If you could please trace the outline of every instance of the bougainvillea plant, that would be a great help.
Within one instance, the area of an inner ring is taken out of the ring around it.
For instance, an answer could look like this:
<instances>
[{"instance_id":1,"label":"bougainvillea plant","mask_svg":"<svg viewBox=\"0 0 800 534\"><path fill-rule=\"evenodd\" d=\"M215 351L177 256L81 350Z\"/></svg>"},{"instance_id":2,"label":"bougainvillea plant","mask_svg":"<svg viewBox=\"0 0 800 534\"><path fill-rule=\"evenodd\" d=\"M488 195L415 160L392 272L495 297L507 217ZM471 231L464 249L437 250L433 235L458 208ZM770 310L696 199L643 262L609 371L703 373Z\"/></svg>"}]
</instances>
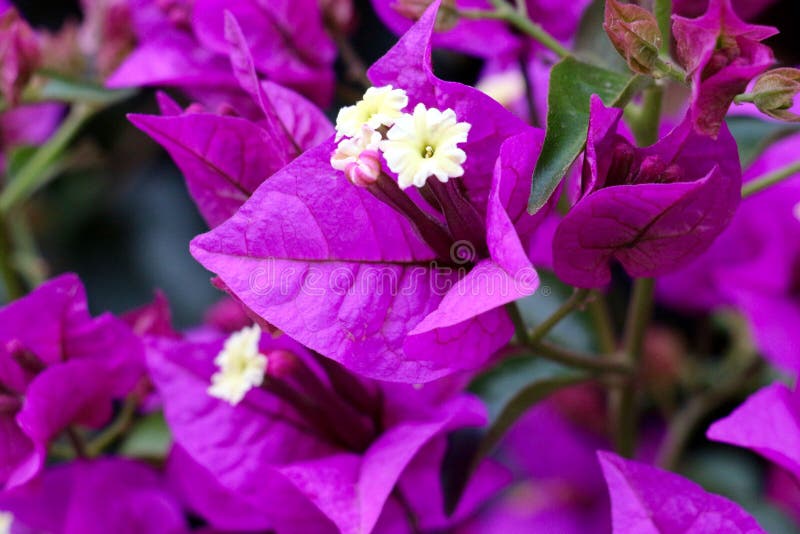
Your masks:
<instances>
[{"instance_id":1,"label":"bougainvillea plant","mask_svg":"<svg viewBox=\"0 0 800 534\"><path fill-rule=\"evenodd\" d=\"M791 533L800 528L800 299L800 68L800 41L793 37L791 0L371 0L83 0L51 12L0 1L0 533L90 534L277 533L615 533Z\"/></svg>"}]
</instances>

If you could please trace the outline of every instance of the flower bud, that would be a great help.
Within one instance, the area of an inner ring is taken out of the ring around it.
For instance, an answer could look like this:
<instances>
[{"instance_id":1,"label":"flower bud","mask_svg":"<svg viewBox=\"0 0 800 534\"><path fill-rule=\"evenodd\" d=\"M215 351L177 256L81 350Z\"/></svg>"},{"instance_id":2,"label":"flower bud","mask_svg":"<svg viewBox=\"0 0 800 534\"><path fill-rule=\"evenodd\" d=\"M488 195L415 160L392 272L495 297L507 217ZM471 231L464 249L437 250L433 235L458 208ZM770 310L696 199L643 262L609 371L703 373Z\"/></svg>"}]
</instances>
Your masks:
<instances>
[{"instance_id":1,"label":"flower bud","mask_svg":"<svg viewBox=\"0 0 800 534\"><path fill-rule=\"evenodd\" d=\"M355 161L349 164L344 171L345 175L351 183L359 187L366 187L376 182L382 171L380 157L380 153L376 150L364 150Z\"/></svg>"},{"instance_id":2,"label":"flower bud","mask_svg":"<svg viewBox=\"0 0 800 534\"><path fill-rule=\"evenodd\" d=\"M179 28L189 30L191 27L191 19L194 0L156 0L156 5L167 17L172 24Z\"/></svg>"},{"instance_id":3,"label":"flower bud","mask_svg":"<svg viewBox=\"0 0 800 534\"><path fill-rule=\"evenodd\" d=\"M21 18L16 10L12 8L0 15L0 93L12 106L19 103L21 93L39 67L41 56L37 38L30 26Z\"/></svg>"},{"instance_id":4,"label":"flower bud","mask_svg":"<svg viewBox=\"0 0 800 534\"><path fill-rule=\"evenodd\" d=\"M345 33L349 33L353 28L355 20L355 9L353 4L353 0L319 0L320 9L327 24L331 25L340 32Z\"/></svg>"},{"instance_id":5,"label":"flower bud","mask_svg":"<svg viewBox=\"0 0 800 534\"><path fill-rule=\"evenodd\" d=\"M658 24L653 14L638 5L630 4L622 4L617 0L606 0L604 28L616 50L623 56L631 69L635 72L643 74L652 74L657 62L662 39Z\"/></svg>"},{"instance_id":6,"label":"flower bud","mask_svg":"<svg viewBox=\"0 0 800 534\"><path fill-rule=\"evenodd\" d=\"M434 0L395 0L391 5L392 9L401 15L413 21L418 20ZM450 30L458 23L459 19L455 4L455 0L442 0L437 16L435 24L435 30L440 32Z\"/></svg>"},{"instance_id":7,"label":"flower bud","mask_svg":"<svg viewBox=\"0 0 800 534\"><path fill-rule=\"evenodd\" d=\"M95 69L103 80L113 73L135 46L136 38L134 34L131 7L125 2L118 0L105 0L103 1L87 2L84 9L84 21L80 28L78 37L81 53L93 59Z\"/></svg>"},{"instance_id":8,"label":"flower bud","mask_svg":"<svg viewBox=\"0 0 800 534\"><path fill-rule=\"evenodd\" d=\"M790 111L794 104L795 97L800 91L800 70L792 68L779 68L767 72L758 79L752 90L752 101L761 112L773 118L789 122L800 122L800 115Z\"/></svg>"},{"instance_id":9,"label":"flower bud","mask_svg":"<svg viewBox=\"0 0 800 534\"><path fill-rule=\"evenodd\" d=\"M647 329L645 337L641 370L643 381L655 395L663 395L676 385L685 366L684 355L687 350L683 339L675 332L666 328L652 327Z\"/></svg>"}]
</instances>

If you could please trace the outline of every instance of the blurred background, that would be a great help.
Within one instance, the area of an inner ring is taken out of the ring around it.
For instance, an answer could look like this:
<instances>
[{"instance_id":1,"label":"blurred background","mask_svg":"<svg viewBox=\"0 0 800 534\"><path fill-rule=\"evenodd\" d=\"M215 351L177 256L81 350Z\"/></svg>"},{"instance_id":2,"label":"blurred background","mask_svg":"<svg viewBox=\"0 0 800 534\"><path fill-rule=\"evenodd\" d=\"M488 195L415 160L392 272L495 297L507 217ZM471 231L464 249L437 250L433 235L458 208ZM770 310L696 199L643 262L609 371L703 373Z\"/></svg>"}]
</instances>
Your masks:
<instances>
[{"instance_id":1,"label":"blurred background","mask_svg":"<svg viewBox=\"0 0 800 534\"><path fill-rule=\"evenodd\" d=\"M32 268L47 277L67 271L77 272L86 285L93 311L122 312L149 302L156 288L168 296L177 328L186 328L198 323L209 306L222 297L209 283L210 275L188 253L189 240L208 229L190 199L179 170L157 144L126 121L127 113L158 113L153 90L143 90L94 116L84 128L70 155L75 165L41 190L25 206L25 223L14 229L16 233L37 237L29 240ZM787 525L772 509L764 506L761 497L765 463L751 454L729 447L705 444L697 447L687 467L688 474L709 489L731 496L759 515L760 520ZM767 41L783 66L800 66L800 0L779 0L753 21L777 27L783 32ZM355 0L358 21L350 42L367 65L374 62L396 42L396 37L378 21L368 0ZM77 0L13 0L15 4L33 26L54 31L83 17ZM658 311L660 323L668 325L709 354L712 346L724 343L707 323L708 318L685 317L663 309ZM444 78L474 84L482 66L478 59L436 50L434 61L437 73ZM522 304L526 319L533 324L550 314L570 292L546 274L545 283L558 298L537 295ZM559 324L556 334L583 349L590 344L580 318ZM616 282L620 290L611 295L611 305L623 318L628 282L621 276ZM349 87L340 87L340 100L327 112L333 120L339 105L350 100ZM709 422L727 413L733 406L726 406L709 415ZM757 131L738 132L756 144L761 134ZM773 527L770 531L792 532L791 527ZM177 91L167 91L184 103ZM345 66L336 64L340 75ZM0 124L0 147L3 133Z\"/></svg>"}]
</instances>

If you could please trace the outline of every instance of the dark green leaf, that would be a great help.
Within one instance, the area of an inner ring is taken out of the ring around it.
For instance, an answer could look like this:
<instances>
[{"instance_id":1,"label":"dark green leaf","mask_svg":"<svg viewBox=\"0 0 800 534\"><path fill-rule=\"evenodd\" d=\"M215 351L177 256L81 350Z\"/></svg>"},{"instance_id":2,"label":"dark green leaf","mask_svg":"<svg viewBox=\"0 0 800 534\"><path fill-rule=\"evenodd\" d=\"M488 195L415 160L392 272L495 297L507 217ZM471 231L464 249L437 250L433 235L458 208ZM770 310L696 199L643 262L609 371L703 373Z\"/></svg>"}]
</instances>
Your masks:
<instances>
[{"instance_id":1,"label":"dark green leaf","mask_svg":"<svg viewBox=\"0 0 800 534\"><path fill-rule=\"evenodd\" d=\"M531 197L529 203L529 212L534 213L545 204L585 145L589 116L590 96L595 93L609 106L621 106L647 82L647 78L622 74L581 62L571 57L560 61L551 71L548 104L547 130L543 148L533 176Z\"/></svg>"},{"instance_id":2,"label":"dark green leaf","mask_svg":"<svg viewBox=\"0 0 800 534\"><path fill-rule=\"evenodd\" d=\"M497 444L508 428L532 406L557 390L588 379L586 375L530 355L507 358L500 364L477 378L469 388L486 403L489 413L489 424L487 428L462 430L450 436L442 472L446 508L450 514L456 507L471 476L484 458Z\"/></svg>"},{"instance_id":3,"label":"dark green leaf","mask_svg":"<svg viewBox=\"0 0 800 534\"><path fill-rule=\"evenodd\" d=\"M530 354L526 354L514 357L507 357L499 364L476 378L469 387L470 391L479 396L487 407L489 414L489 421L491 425L512 398L530 384L562 376L570 370L556 363L538 358Z\"/></svg>"},{"instance_id":4,"label":"dark green leaf","mask_svg":"<svg viewBox=\"0 0 800 534\"><path fill-rule=\"evenodd\" d=\"M800 131L800 126L779 122L762 120L758 118L749 116L731 116L726 121L737 143L741 162L743 167L747 167L772 143L786 136Z\"/></svg>"},{"instance_id":5,"label":"dark green leaf","mask_svg":"<svg viewBox=\"0 0 800 534\"><path fill-rule=\"evenodd\" d=\"M567 372L561 376L535 381L529 384L511 398L489 427L482 439L477 451L477 461L493 450L510 427L533 406L559 389L582 382L588 379L586 374L574 372Z\"/></svg>"}]
</instances>

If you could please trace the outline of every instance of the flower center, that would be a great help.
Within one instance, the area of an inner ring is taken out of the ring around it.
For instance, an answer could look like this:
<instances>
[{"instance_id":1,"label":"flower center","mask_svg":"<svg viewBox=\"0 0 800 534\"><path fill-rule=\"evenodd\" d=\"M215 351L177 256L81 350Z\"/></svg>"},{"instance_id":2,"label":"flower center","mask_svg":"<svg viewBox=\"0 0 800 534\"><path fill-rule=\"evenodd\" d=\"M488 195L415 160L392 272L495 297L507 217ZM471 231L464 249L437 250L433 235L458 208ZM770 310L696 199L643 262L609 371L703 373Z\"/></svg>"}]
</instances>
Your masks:
<instances>
[{"instance_id":1,"label":"flower center","mask_svg":"<svg viewBox=\"0 0 800 534\"><path fill-rule=\"evenodd\" d=\"M466 152L457 146L466 141L471 125L465 122L458 122L454 111L450 108L443 111L433 108L427 108L421 103L416 105L412 114L405 114L397 119L386 135L387 139L380 144L388 167L398 175L398 183L403 190L412 185L423 187L431 175L445 184L450 178L463 176L464 170L462 166L466 159Z\"/></svg>"},{"instance_id":2,"label":"flower center","mask_svg":"<svg viewBox=\"0 0 800 534\"><path fill-rule=\"evenodd\" d=\"M267 357L259 352L259 345L261 330L256 324L233 334L226 340L223 348L214 361L220 370L211 377L212 385L207 389L209 395L226 401L233 405L239 404L249 390L262 384L267 364Z\"/></svg>"}]
</instances>

